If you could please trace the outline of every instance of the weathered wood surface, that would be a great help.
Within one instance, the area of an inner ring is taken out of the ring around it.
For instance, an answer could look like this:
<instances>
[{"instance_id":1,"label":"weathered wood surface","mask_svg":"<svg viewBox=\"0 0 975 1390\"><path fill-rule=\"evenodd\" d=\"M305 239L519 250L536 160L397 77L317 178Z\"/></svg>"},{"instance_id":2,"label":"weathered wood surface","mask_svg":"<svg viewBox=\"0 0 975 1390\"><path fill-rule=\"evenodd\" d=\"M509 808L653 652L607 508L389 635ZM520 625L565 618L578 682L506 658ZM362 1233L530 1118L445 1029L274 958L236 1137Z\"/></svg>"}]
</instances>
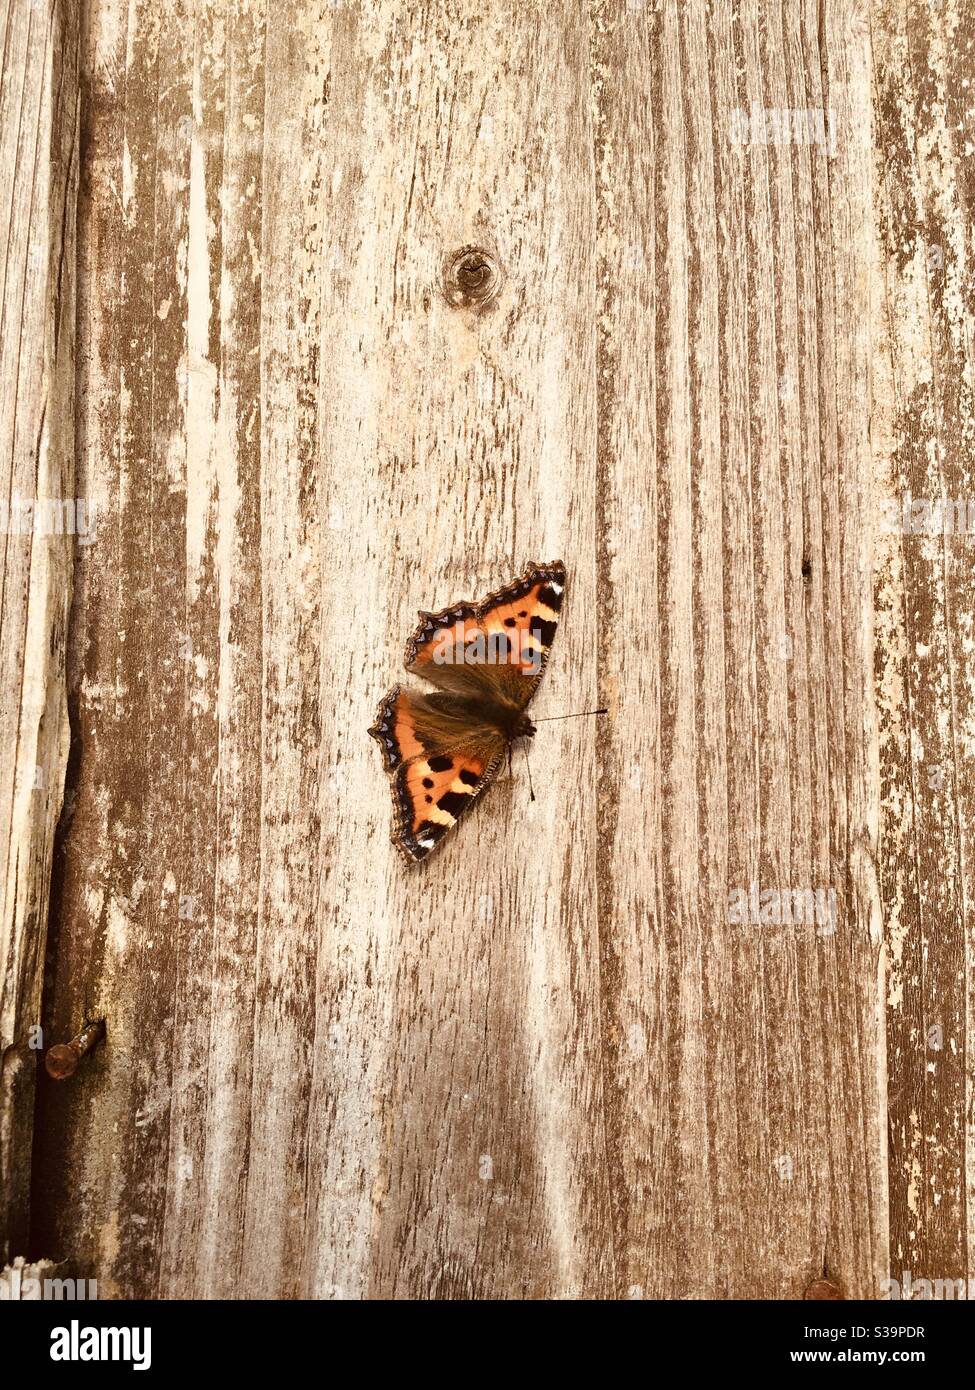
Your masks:
<instances>
[{"instance_id":1,"label":"weathered wood surface","mask_svg":"<svg viewBox=\"0 0 975 1390\"><path fill-rule=\"evenodd\" d=\"M0 1211L0 1264L27 1249L35 1066L40 1050L41 994L54 833L61 805L68 741L64 670L73 540L74 213L77 172L77 19L70 4L33 0L8 0L0 25L0 467Z\"/></svg>"},{"instance_id":2,"label":"weathered wood surface","mask_svg":"<svg viewBox=\"0 0 975 1390\"><path fill-rule=\"evenodd\" d=\"M83 16L77 489L105 520L76 560L69 691L77 738L57 882L49 1036L104 1013L110 1036L74 1083L41 1091L32 1246L98 1280L101 1296L794 1297L824 1271L851 1294L874 1295L904 1247L962 1269L968 1243L965 998L970 956L965 917L967 579L932 559L875 547L878 500L923 466L960 489L969 476L970 290L962 119L971 64L960 18L924 40L911 85L896 86L915 23L893 6L601 2L583 7L298 3L88 3ZM546 725L533 746L534 804L518 765L424 869L406 870L388 843L388 791L366 731L418 609L477 594L536 558L568 563L571 590L538 713L611 705L609 720ZM933 317L901 246L922 207L950 238L951 294ZM733 921L728 892L834 892L834 925ZM467 244L491 251L504 273L498 300L480 315L443 298L443 264ZM950 773L951 793L921 807L909 798L912 685ZM824 144L741 140L736 111L826 112ZM916 1036L936 1002L947 1040L932 1081ZM934 385L906 337L928 323Z\"/></svg>"},{"instance_id":3,"label":"weathered wood surface","mask_svg":"<svg viewBox=\"0 0 975 1390\"><path fill-rule=\"evenodd\" d=\"M610 1048L618 1267L625 1283L659 1296L795 1297L824 1270L850 1291L870 1292L884 1258L881 1013L877 1002L876 799L872 791L868 549L867 290L860 268L869 215L869 85L864 25L829 6L820 32L817 7L727 10L665 5L652 16L619 16L596 43L601 224L601 684L617 707L601 756L600 840L609 847L599 890L605 1009L617 1043ZM837 893L837 927L728 924L728 888L755 884L768 891L811 886ZM728 136L733 110L818 108L836 113L836 156L813 146L736 145Z\"/></svg>"},{"instance_id":4,"label":"weathered wood surface","mask_svg":"<svg viewBox=\"0 0 975 1390\"><path fill-rule=\"evenodd\" d=\"M975 71L975 14L962 4L896 5L885 6L874 38L879 249L883 297L875 344L876 383L874 421L877 494L898 504L962 503L967 534L931 524L914 511L911 531L879 537L876 585L878 688L883 716L881 754L885 828L882 881L890 944L888 989L891 1264L896 1278L957 1279L975 1275L975 1108L973 1104L973 815L975 811L975 702L973 541L975 504L975 340L973 336L973 203L975 195L971 136Z\"/></svg>"}]
</instances>

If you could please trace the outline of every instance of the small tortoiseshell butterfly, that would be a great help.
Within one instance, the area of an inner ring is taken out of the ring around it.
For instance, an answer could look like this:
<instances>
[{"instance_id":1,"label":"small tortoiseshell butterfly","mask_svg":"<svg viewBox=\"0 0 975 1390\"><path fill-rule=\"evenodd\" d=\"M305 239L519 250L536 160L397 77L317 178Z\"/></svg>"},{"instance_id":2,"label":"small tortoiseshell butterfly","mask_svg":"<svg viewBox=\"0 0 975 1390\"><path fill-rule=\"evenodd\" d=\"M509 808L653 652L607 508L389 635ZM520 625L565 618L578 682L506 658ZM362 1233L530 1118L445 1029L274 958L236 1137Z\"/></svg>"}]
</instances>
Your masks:
<instances>
[{"instance_id":1,"label":"small tortoiseshell butterfly","mask_svg":"<svg viewBox=\"0 0 975 1390\"><path fill-rule=\"evenodd\" d=\"M562 561L530 565L521 577L476 603L462 602L432 614L420 612L421 623L406 645L405 668L438 687L438 693L420 694L394 687L383 699L369 734L379 742L391 784L395 820L392 841L411 863L421 860L430 852L498 772L515 738L533 736L535 728L525 711L540 682L557 627L567 577Z\"/></svg>"}]
</instances>

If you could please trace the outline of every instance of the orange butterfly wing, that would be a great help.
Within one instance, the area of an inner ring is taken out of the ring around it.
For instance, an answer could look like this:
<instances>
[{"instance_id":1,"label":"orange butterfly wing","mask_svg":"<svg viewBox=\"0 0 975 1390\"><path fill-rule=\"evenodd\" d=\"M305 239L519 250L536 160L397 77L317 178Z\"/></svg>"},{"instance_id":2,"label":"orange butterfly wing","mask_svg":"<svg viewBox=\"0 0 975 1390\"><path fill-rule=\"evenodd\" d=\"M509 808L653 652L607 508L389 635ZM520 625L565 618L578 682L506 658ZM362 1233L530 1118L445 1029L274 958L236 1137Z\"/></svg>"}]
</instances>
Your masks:
<instances>
[{"instance_id":1,"label":"orange butterfly wing","mask_svg":"<svg viewBox=\"0 0 975 1390\"><path fill-rule=\"evenodd\" d=\"M505 697L524 709L538 686L555 636L564 595L566 572L562 561L544 565L531 563L521 577L477 603L458 603L436 613L420 613L421 623L407 643L404 660L407 670L443 688L476 693L486 687L500 687Z\"/></svg>"},{"instance_id":2,"label":"orange butterfly wing","mask_svg":"<svg viewBox=\"0 0 975 1390\"><path fill-rule=\"evenodd\" d=\"M396 687L383 699L370 734L380 743L387 771L391 774L395 819L392 841L408 860L417 862L431 851L495 775L503 760L506 743L500 735L492 739L482 731L454 747L430 735L431 702L427 697L413 695Z\"/></svg>"}]
</instances>

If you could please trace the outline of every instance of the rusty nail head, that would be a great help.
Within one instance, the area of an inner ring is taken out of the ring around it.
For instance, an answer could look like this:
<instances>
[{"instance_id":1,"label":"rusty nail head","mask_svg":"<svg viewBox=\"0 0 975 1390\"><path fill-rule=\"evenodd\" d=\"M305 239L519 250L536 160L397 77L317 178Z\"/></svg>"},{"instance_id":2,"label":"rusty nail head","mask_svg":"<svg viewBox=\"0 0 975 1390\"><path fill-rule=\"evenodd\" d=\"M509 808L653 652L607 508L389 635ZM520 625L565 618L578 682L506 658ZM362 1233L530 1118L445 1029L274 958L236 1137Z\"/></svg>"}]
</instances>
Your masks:
<instances>
[{"instance_id":1,"label":"rusty nail head","mask_svg":"<svg viewBox=\"0 0 975 1390\"><path fill-rule=\"evenodd\" d=\"M843 1300L845 1296L837 1285L825 1279L818 1279L808 1285L803 1294L804 1300Z\"/></svg>"},{"instance_id":2,"label":"rusty nail head","mask_svg":"<svg viewBox=\"0 0 975 1390\"><path fill-rule=\"evenodd\" d=\"M87 1024L78 1035L66 1044L58 1044L49 1048L45 1056L45 1067L49 1076L56 1080L66 1079L74 1073L80 1060L96 1046L105 1036L105 1024L103 1020L97 1020Z\"/></svg>"}]
</instances>

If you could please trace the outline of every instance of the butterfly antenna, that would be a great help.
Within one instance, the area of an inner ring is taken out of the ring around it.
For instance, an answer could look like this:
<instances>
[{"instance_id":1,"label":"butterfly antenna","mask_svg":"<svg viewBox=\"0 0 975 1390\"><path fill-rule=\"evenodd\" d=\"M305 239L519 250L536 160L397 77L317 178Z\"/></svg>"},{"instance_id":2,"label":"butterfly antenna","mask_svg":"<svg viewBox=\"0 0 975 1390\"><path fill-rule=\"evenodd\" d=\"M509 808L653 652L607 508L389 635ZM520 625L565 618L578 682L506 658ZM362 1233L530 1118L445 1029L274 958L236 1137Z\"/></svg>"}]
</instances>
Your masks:
<instances>
[{"instance_id":1,"label":"butterfly antenna","mask_svg":"<svg viewBox=\"0 0 975 1390\"><path fill-rule=\"evenodd\" d=\"M534 802L536 798L533 789L527 743L524 743L524 747L530 792L530 801Z\"/></svg>"},{"instance_id":2,"label":"butterfly antenna","mask_svg":"<svg viewBox=\"0 0 975 1390\"><path fill-rule=\"evenodd\" d=\"M535 717L533 721L535 723L577 717L583 717L591 715L601 715L609 713L608 708L604 707L593 710L566 714L557 716Z\"/></svg>"}]
</instances>

